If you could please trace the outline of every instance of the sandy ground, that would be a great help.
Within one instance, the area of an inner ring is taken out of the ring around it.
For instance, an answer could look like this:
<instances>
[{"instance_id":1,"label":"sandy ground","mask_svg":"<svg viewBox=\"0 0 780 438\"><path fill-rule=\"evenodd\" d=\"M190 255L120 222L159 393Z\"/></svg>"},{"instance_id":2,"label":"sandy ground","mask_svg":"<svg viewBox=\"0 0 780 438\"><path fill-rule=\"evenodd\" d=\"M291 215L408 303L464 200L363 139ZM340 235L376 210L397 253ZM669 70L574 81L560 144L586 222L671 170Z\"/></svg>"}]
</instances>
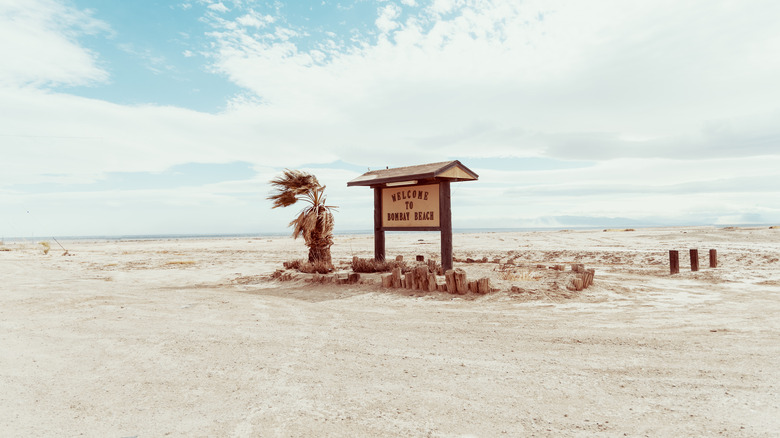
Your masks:
<instances>
[{"instance_id":1,"label":"sandy ground","mask_svg":"<svg viewBox=\"0 0 780 438\"><path fill-rule=\"evenodd\" d=\"M284 261L306 256L302 242L286 238L94 242L63 242L73 256L63 256L55 244L48 256L34 243L5 244L0 252L0 436L80 436L143 437L176 436L433 436L780 436L780 229L728 229L702 228L637 230L628 232L577 231L455 234L455 258L488 258L491 263L455 263L473 278L488 275L502 291L483 296L382 289L374 276L363 276L364 283L347 287L267 279ZM438 235L428 233L387 234L388 257L438 256ZM553 271L535 266L576 263L596 269L595 284L574 294L548 281ZM332 253L342 267L355 256L372 257L372 236L339 236ZM669 276L668 250L681 250L681 274ZM700 249L702 271L689 272L688 248ZM708 269L707 250L717 248L720 267ZM516 276L499 273L512 259ZM521 293L505 292L520 278Z\"/></svg>"}]
</instances>

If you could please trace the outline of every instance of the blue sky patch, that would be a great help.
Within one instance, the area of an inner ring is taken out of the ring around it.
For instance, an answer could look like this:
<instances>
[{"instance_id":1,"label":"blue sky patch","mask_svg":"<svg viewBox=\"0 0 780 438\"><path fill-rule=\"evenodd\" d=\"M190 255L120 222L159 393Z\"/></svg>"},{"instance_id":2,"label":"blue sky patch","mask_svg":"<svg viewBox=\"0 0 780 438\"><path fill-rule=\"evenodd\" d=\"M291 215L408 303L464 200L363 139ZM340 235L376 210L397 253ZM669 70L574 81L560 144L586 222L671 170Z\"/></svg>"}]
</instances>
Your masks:
<instances>
[{"instance_id":1,"label":"blue sky patch","mask_svg":"<svg viewBox=\"0 0 780 438\"><path fill-rule=\"evenodd\" d=\"M80 96L104 100L123 105L151 105L184 107L199 111L215 113L225 108L229 98L241 93L242 89L231 82L223 75L211 71L208 59L201 54L208 44L208 39L204 34L211 29L200 19L203 13L203 6L184 8L178 5L164 3L128 2L112 2L109 8L104 1L88 0L75 0L77 6L91 9L94 18L110 23L111 29L97 34L80 36L79 42L96 54L98 65L110 74L107 83L75 87L63 86L56 89Z\"/></svg>"},{"instance_id":2,"label":"blue sky patch","mask_svg":"<svg viewBox=\"0 0 780 438\"><path fill-rule=\"evenodd\" d=\"M286 2L253 1L242 3L223 2L224 8L211 9L202 2L169 3L165 2L113 2L109 5L102 0L74 0L76 7L90 10L94 18L110 24L110 30L79 36L79 42L97 55L97 64L109 74L108 82L86 86L57 86L56 90L84 97L104 100L123 105L151 105L184 107L198 111L216 113L225 110L230 99L248 92L214 69L214 40L210 35L214 32L236 31L233 25L241 22L240 17L254 16L269 17L270 21L261 27L245 26L243 30L253 39L269 43L290 39L300 52L318 52L317 62L328 62L333 52L346 52L377 41L379 36L375 23L382 3L363 1L328 3L318 1ZM420 7L403 7L395 19L402 21ZM229 29L221 28L225 23L232 23Z\"/></svg>"}]
</instances>

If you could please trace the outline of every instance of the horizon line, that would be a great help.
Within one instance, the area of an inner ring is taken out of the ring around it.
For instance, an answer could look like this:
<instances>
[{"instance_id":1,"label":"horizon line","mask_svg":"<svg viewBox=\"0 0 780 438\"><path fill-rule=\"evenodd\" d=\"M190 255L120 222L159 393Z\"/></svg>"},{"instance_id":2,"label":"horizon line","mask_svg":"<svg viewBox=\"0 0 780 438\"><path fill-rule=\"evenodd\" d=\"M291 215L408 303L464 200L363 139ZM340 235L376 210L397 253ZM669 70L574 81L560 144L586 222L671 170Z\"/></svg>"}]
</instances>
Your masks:
<instances>
[{"instance_id":1,"label":"horizon line","mask_svg":"<svg viewBox=\"0 0 780 438\"><path fill-rule=\"evenodd\" d=\"M16 236L0 237L0 242L9 241L21 241L51 239L73 240L146 240L181 239L255 238L260 237L281 237L290 235L289 231L273 231L267 232L213 233L160 233L138 234L115 234L43 236ZM594 230L604 230L633 231L645 229L681 228L713 228L720 229L733 227L740 228L773 228L779 226L771 223L741 223L737 224L696 224L674 225L662 225L602 226L550 226L528 227L465 227L452 229L454 234L505 232L585 231ZM374 230L369 229L334 231L335 236L374 234ZM437 233L440 231L386 231L390 233Z\"/></svg>"}]
</instances>

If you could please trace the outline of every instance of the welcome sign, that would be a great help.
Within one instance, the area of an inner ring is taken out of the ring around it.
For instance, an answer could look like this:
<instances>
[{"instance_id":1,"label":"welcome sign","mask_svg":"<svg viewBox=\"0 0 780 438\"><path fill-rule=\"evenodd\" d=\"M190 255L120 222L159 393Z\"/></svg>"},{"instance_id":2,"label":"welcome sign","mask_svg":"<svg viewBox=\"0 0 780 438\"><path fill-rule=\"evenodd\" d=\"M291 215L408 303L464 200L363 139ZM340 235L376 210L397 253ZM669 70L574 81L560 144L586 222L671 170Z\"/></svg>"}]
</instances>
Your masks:
<instances>
[{"instance_id":1,"label":"welcome sign","mask_svg":"<svg viewBox=\"0 0 780 438\"><path fill-rule=\"evenodd\" d=\"M440 227L439 185L435 184L387 188L382 188L382 226L388 228Z\"/></svg>"},{"instance_id":2,"label":"welcome sign","mask_svg":"<svg viewBox=\"0 0 780 438\"><path fill-rule=\"evenodd\" d=\"M441 236L441 265L446 270L453 268L452 244L451 183L461 181L477 181L478 175L455 160L443 162L376 170L368 172L348 182L346 186L368 186L374 191L374 252L376 260L385 260L385 231L439 231Z\"/></svg>"}]
</instances>

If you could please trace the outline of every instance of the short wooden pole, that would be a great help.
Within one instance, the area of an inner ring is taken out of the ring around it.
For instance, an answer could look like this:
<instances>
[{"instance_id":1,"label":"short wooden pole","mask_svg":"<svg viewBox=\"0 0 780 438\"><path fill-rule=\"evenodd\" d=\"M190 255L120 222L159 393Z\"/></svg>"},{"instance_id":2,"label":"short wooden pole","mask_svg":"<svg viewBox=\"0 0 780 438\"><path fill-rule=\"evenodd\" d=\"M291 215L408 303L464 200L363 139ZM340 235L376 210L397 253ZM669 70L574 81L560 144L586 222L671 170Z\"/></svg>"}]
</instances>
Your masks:
<instances>
[{"instance_id":1,"label":"short wooden pole","mask_svg":"<svg viewBox=\"0 0 780 438\"><path fill-rule=\"evenodd\" d=\"M718 263L717 262L717 250L715 249L710 249L709 252L709 264L710 268L717 268Z\"/></svg>"},{"instance_id":2,"label":"short wooden pole","mask_svg":"<svg viewBox=\"0 0 780 438\"><path fill-rule=\"evenodd\" d=\"M670 266L670 273L671 275L679 273L679 251L675 250L670 250L669 252Z\"/></svg>"},{"instance_id":3,"label":"short wooden pole","mask_svg":"<svg viewBox=\"0 0 780 438\"><path fill-rule=\"evenodd\" d=\"M382 287L387 288L389 288L393 286L393 275L391 274L387 274L381 276Z\"/></svg>"},{"instance_id":4,"label":"short wooden pole","mask_svg":"<svg viewBox=\"0 0 780 438\"><path fill-rule=\"evenodd\" d=\"M478 293L482 294L486 294L490 292L490 285L489 278L485 277L478 280Z\"/></svg>"},{"instance_id":5,"label":"short wooden pole","mask_svg":"<svg viewBox=\"0 0 780 438\"><path fill-rule=\"evenodd\" d=\"M690 249L690 255L691 271L695 272L699 270L698 249Z\"/></svg>"},{"instance_id":6,"label":"short wooden pole","mask_svg":"<svg viewBox=\"0 0 780 438\"><path fill-rule=\"evenodd\" d=\"M428 290L429 292L433 292L438 290L438 286L437 279L435 273L428 272Z\"/></svg>"},{"instance_id":7,"label":"short wooden pole","mask_svg":"<svg viewBox=\"0 0 780 438\"><path fill-rule=\"evenodd\" d=\"M595 275L595 269L591 268L586 271L588 274L588 279L586 287L588 287L593 284L594 279Z\"/></svg>"},{"instance_id":8,"label":"short wooden pole","mask_svg":"<svg viewBox=\"0 0 780 438\"><path fill-rule=\"evenodd\" d=\"M456 284L457 294L464 294L468 293L468 283L467 276L466 272L460 269L456 269L454 275Z\"/></svg>"},{"instance_id":9,"label":"short wooden pole","mask_svg":"<svg viewBox=\"0 0 780 438\"><path fill-rule=\"evenodd\" d=\"M445 283L447 288L447 292L453 294L457 293L457 288L455 278L455 271L451 269L446 271L445 272Z\"/></svg>"},{"instance_id":10,"label":"short wooden pole","mask_svg":"<svg viewBox=\"0 0 780 438\"><path fill-rule=\"evenodd\" d=\"M415 270L415 289L422 290L428 290L428 271L427 267L418 266Z\"/></svg>"},{"instance_id":11,"label":"short wooden pole","mask_svg":"<svg viewBox=\"0 0 780 438\"><path fill-rule=\"evenodd\" d=\"M400 288L402 285L402 283L401 268L394 268L391 275L392 275L392 287L396 288Z\"/></svg>"},{"instance_id":12,"label":"short wooden pole","mask_svg":"<svg viewBox=\"0 0 780 438\"><path fill-rule=\"evenodd\" d=\"M583 279L582 280L582 289L586 289L587 288L592 284L594 275L595 275L595 269L587 269L587 270L583 268L583 269L579 275L579 278Z\"/></svg>"}]
</instances>

